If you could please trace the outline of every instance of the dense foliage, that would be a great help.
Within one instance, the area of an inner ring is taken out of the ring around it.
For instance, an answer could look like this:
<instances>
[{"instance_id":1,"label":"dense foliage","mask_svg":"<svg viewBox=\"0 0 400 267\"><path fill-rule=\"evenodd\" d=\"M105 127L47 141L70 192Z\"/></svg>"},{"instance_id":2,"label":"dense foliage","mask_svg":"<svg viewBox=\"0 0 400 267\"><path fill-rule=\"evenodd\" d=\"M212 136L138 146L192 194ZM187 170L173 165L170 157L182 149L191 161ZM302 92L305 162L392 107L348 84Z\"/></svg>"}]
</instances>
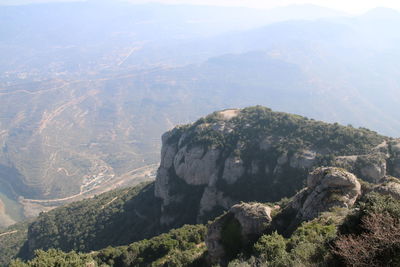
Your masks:
<instances>
[{"instance_id":1,"label":"dense foliage","mask_svg":"<svg viewBox=\"0 0 400 267\"><path fill-rule=\"evenodd\" d=\"M52 248L56 248L66 251L76 250L82 252L101 249L111 245L112 246L125 245L144 238L153 236L160 229L158 228L159 206L157 200L153 198L154 190L154 184L145 184L133 188L113 191L96 197L71 204L40 215L30 226L28 234L29 241L19 255L25 258L30 257L35 249L41 249L46 250ZM140 229L140 231L136 231L132 229Z\"/></svg>"},{"instance_id":2,"label":"dense foliage","mask_svg":"<svg viewBox=\"0 0 400 267\"><path fill-rule=\"evenodd\" d=\"M212 129L212 124L222 120L221 115L217 112L199 120L190 127L186 126L188 134L185 139L187 143L221 147L225 149L234 147L239 141L244 143L246 148L251 149L251 145L265 136L279 136L281 149L288 150L296 150L306 147L314 147L322 150L326 150L324 154L345 155L351 155L367 153L372 148L382 142L385 138L370 130L363 128L356 129L350 126L343 126L336 123L332 124L322 122L296 115L278 112L273 112L271 109L260 106L255 106L242 109L238 116L234 117L231 121L234 130L228 134L223 134ZM200 129L198 125L203 125ZM183 141L182 145L187 144Z\"/></svg>"},{"instance_id":3,"label":"dense foliage","mask_svg":"<svg viewBox=\"0 0 400 267\"><path fill-rule=\"evenodd\" d=\"M286 238L276 232L263 235L254 245L251 253L245 253L237 259L230 262L229 267L266 266L355 266L359 267L380 266L399 266L400 262L400 201L390 196L386 196L375 193L371 193L363 197L352 210L337 208L323 214L319 217L309 222L305 222L294 231L290 236Z\"/></svg>"},{"instance_id":4,"label":"dense foliage","mask_svg":"<svg viewBox=\"0 0 400 267\"><path fill-rule=\"evenodd\" d=\"M205 226L201 225L188 225L178 229L172 230L168 233L153 238L148 240L147 239L133 243L128 246L116 247L109 247L100 251L87 254L77 253L73 251L68 253L53 249L46 252L42 250L36 251L36 257L32 260L25 263L19 260L11 262L11 267L21 267L36 266L49 267L58 266L62 267L73 266L114 266L118 267L133 266L177 266L200 265L205 248L204 241L206 230Z\"/></svg>"},{"instance_id":5,"label":"dense foliage","mask_svg":"<svg viewBox=\"0 0 400 267\"><path fill-rule=\"evenodd\" d=\"M349 217L345 224L341 227L344 234L334 242L336 247L334 252L341 258L343 263L350 266L400 266L400 201L395 199L390 196L385 196L375 193L370 193L359 204L359 210Z\"/></svg>"},{"instance_id":6,"label":"dense foliage","mask_svg":"<svg viewBox=\"0 0 400 267\"><path fill-rule=\"evenodd\" d=\"M12 258L16 256L23 245L27 241L28 226L29 222L25 222L23 223L19 223L8 228L0 232L0 266L6 265L10 262Z\"/></svg>"}]
</instances>

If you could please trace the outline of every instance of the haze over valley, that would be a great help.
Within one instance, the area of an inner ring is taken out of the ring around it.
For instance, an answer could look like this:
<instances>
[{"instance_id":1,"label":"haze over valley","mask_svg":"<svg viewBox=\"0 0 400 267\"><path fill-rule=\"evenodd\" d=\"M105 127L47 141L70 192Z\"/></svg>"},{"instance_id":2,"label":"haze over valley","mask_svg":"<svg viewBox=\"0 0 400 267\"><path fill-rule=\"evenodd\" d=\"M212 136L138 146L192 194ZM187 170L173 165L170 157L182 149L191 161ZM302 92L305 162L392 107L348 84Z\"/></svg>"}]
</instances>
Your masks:
<instances>
[{"instance_id":1,"label":"haze over valley","mask_svg":"<svg viewBox=\"0 0 400 267\"><path fill-rule=\"evenodd\" d=\"M261 105L280 111L295 113L315 119L368 128L391 137L399 137L400 127L398 108L400 101L400 13L392 9L378 8L361 15L351 16L343 12L310 5L288 6L271 10L225 7L149 4L137 5L112 1L88 1L12 6L0 6L0 144L0 225L6 226L59 205L103 192L116 187L133 185L145 180L153 179L160 160L161 134L179 124L187 123L216 110Z\"/></svg>"}]
</instances>

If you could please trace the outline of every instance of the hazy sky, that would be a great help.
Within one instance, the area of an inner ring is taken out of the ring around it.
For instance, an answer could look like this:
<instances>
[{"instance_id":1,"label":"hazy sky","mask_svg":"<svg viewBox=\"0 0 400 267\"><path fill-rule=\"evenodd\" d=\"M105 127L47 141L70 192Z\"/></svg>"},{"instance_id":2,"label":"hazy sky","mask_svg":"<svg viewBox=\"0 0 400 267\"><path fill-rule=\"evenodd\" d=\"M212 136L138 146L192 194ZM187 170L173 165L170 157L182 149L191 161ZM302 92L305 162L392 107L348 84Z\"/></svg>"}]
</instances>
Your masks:
<instances>
[{"instance_id":1,"label":"hazy sky","mask_svg":"<svg viewBox=\"0 0 400 267\"><path fill-rule=\"evenodd\" d=\"M400 0L126 0L133 3L154 2L166 3L185 4L217 5L230 6L242 6L264 8L270 8L294 4L313 4L328 7L353 13L359 13L375 7L388 7L400 10ZM75 1L73 0L0 0L0 4L14 4L29 3Z\"/></svg>"}]
</instances>

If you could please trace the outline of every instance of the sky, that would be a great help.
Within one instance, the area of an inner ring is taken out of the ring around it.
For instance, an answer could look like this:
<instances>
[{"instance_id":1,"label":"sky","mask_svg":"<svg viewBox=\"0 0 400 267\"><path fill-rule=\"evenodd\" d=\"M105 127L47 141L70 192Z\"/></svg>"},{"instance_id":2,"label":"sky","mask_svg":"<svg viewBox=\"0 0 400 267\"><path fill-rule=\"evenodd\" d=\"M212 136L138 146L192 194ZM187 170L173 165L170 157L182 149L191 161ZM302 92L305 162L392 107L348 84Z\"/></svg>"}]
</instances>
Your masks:
<instances>
[{"instance_id":1,"label":"sky","mask_svg":"<svg viewBox=\"0 0 400 267\"><path fill-rule=\"evenodd\" d=\"M170 4L189 4L208 5L231 6L242 6L258 8L271 8L296 4L312 4L320 6L327 7L351 13L361 13L376 7L387 7L400 10L400 0L125 0L133 3L156 2ZM74 0L0 0L0 4L4 4L8 5L13 4L37 3L50 2L55 2L76 1Z\"/></svg>"}]
</instances>

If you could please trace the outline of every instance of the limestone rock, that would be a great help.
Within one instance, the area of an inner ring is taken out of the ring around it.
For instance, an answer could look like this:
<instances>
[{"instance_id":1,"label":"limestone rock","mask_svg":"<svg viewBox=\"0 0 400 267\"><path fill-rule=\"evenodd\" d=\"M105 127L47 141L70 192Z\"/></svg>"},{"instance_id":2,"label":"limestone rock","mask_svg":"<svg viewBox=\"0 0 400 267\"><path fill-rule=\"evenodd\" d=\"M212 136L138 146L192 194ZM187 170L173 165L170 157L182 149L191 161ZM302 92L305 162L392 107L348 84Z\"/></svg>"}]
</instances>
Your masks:
<instances>
[{"instance_id":1,"label":"limestone rock","mask_svg":"<svg viewBox=\"0 0 400 267\"><path fill-rule=\"evenodd\" d=\"M296 217L301 220L311 220L316 217L321 213L326 211L335 206L348 208L354 205L355 202L361 194L361 186L356 177L356 176L342 169L330 167L321 167L309 174L307 181L307 188L296 195L291 205L294 208L298 210L297 216Z\"/></svg>"},{"instance_id":2,"label":"limestone rock","mask_svg":"<svg viewBox=\"0 0 400 267\"><path fill-rule=\"evenodd\" d=\"M391 143L391 147L392 153L399 154L400 154L400 139L397 139Z\"/></svg>"},{"instance_id":3,"label":"limestone rock","mask_svg":"<svg viewBox=\"0 0 400 267\"><path fill-rule=\"evenodd\" d=\"M243 165L243 161L238 157L231 156L225 161L224 170L222 178L229 184L233 184L234 183L244 174L245 170L245 169Z\"/></svg>"},{"instance_id":4,"label":"limestone rock","mask_svg":"<svg viewBox=\"0 0 400 267\"><path fill-rule=\"evenodd\" d=\"M212 176L216 176L218 172L217 163L220 153L220 151L216 149L211 149L205 152L205 148L198 146L189 149L185 146L178 151L175 157L174 162L174 167L177 175L184 180L187 184L194 185L207 185Z\"/></svg>"},{"instance_id":5,"label":"limestone rock","mask_svg":"<svg viewBox=\"0 0 400 267\"><path fill-rule=\"evenodd\" d=\"M200 201L200 208L199 212L198 221L201 222L199 219L203 217L206 213L211 211L216 207L218 206L223 208L227 210L235 204L236 202L230 198L225 196L223 192L218 191L216 187L206 187L206 188L204 192Z\"/></svg>"},{"instance_id":6,"label":"limestone rock","mask_svg":"<svg viewBox=\"0 0 400 267\"><path fill-rule=\"evenodd\" d=\"M314 151L308 150L304 150L299 152L298 152L293 155L290 160L290 165L292 168L307 169L311 168L314 164L316 159L316 152Z\"/></svg>"},{"instance_id":7,"label":"limestone rock","mask_svg":"<svg viewBox=\"0 0 400 267\"><path fill-rule=\"evenodd\" d=\"M164 203L162 204L167 205L169 204L169 179L168 170L162 167L160 167L157 172L157 181L155 184L155 196L162 199Z\"/></svg>"},{"instance_id":8,"label":"limestone rock","mask_svg":"<svg viewBox=\"0 0 400 267\"><path fill-rule=\"evenodd\" d=\"M270 207L260 203L255 203L251 204L247 203L242 203L233 206L230 211L239 222L241 226L242 235L245 239L251 235L258 235L262 233L266 228L267 224L271 222L271 213L272 209Z\"/></svg>"},{"instance_id":9,"label":"limestone rock","mask_svg":"<svg viewBox=\"0 0 400 267\"><path fill-rule=\"evenodd\" d=\"M174 133L174 131L169 131L164 134L163 133L162 140L161 159L160 166L167 169L171 167L174 161L175 154L177 153L177 145L175 144L168 144L169 137L170 139Z\"/></svg>"},{"instance_id":10,"label":"limestone rock","mask_svg":"<svg viewBox=\"0 0 400 267\"><path fill-rule=\"evenodd\" d=\"M362 177L366 180L371 182L376 183L380 182L386 175L386 170L387 166L386 165L386 161L380 161L380 162L368 164L368 165L361 167L360 172Z\"/></svg>"},{"instance_id":11,"label":"limestone rock","mask_svg":"<svg viewBox=\"0 0 400 267\"><path fill-rule=\"evenodd\" d=\"M400 200L400 179L398 182L392 181L387 182L377 186L377 187L374 188L374 191L384 195L389 195L398 200Z\"/></svg>"}]
</instances>

